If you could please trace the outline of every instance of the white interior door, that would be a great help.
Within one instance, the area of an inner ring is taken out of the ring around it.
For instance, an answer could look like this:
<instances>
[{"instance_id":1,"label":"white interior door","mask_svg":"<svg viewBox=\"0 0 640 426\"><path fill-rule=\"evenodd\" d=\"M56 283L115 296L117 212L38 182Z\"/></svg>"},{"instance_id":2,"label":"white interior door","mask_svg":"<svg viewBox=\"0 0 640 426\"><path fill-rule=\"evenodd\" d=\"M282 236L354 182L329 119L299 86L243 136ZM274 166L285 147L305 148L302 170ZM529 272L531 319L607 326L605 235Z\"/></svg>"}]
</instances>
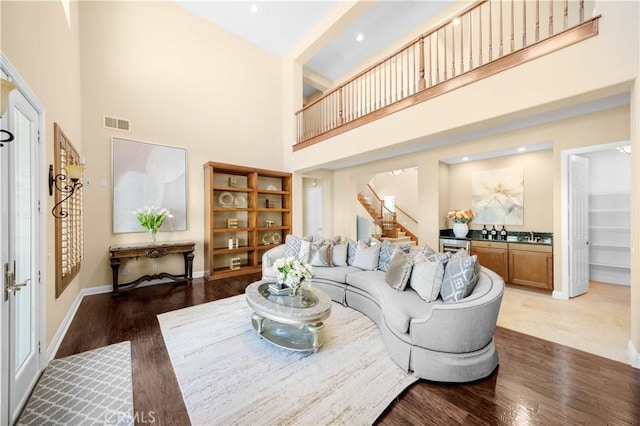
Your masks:
<instances>
[{"instance_id":1,"label":"white interior door","mask_svg":"<svg viewBox=\"0 0 640 426\"><path fill-rule=\"evenodd\" d=\"M305 235L323 235L323 193L321 187L313 187L307 189L306 204L305 233Z\"/></svg>"},{"instance_id":2,"label":"white interior door","mask_svg":"<svg viewBox=\"0 0 640 426\"><path fill-rule=\"evenodd\" d=\"M39 215L39 200L41 176L38 171L39 157L38 137L40 117L36 110L19 91L13 90L10 95L7 111L2 120L2 126L14 134L16 139L0 148L2 166L0 182L2 253L2 350L2 415L1 424L11 424L15 421L40 374L40 298L38 285L39 277L41 229Z\"/></svg>"},{"instance_id":3,"label":"white interior door","mask_svg":"<svg viewBox=\"0 0 640 426\"><path fill-rule=\"evenodd\" d=\"M588 292L589 288L589 175L589 162L588 158L572 155L569 158L569 174L570 178L569 191L569 298Z\"/></svg>"}]
</instances>

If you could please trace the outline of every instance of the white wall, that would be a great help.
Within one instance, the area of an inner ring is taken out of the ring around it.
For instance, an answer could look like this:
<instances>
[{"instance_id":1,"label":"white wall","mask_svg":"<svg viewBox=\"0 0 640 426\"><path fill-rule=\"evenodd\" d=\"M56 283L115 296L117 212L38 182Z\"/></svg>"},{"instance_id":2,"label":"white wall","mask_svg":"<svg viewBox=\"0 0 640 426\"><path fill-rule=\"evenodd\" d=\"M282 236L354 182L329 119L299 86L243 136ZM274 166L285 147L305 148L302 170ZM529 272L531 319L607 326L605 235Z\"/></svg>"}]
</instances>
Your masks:
<instances>
[{"instance_id":1,"label":"white wall","mask_svg":"<svg viewBox=\"0 0 640 426\"><path fill-rule=\"evenodd\" d=\"M580 156L585 157L589 159L589 191L596 194L622 192L630 192L631 186L630 155L621 153L614 149L608 149L606 150L580 154Z\"/></svg>"},{"instance_id":2,"label":"white wall","mask_svg":"<svg viewBox=\"0 0 640 426\"><path fill-rule=\"evenodd\" d=\"M54 123L58 123L68 138L80 152L84 152L85 142L82 133L82 118L79 43L79 10L77 2L70 2L68 21L61 2L7 2L3 1L1 5L1 49L45 108L46 124L44 144L46 148L46 164L53 164ZM43 209L46 215L47 239L46 290L46 324L47 346L49 345L80 290L81 281L77 276L59 297L55 298L55 260L54 220L50 212L54 204L54 197L48 195ZM85 216L85 229L93 222ZM85 258L81 268L86 268L89 264ZM43 178L47 171L41 170Z\"/></svg>"},{"instance_id":3,"label":"white wall","mask_svg":"<svg viewBox=\"0 0 640 426\"><path fill-rule=\"evenodd\" d=\"M192 240L196 242L194 272L204 270L204 222L203 163L211 161L278 170L283 168L282 156L276 148L282 139L282 90L281 59L193 14L172 2L82 2L80 6L81 18L81 52L84 156L88 157L85 176L93 179L93 184L84 188L86 216L85 221L85 263L81 271L83 286L105 285L112 282L108 256L108 245L146 240L146 235L139 233L112 234L111 217L111 136L185 148L187 152L187 231L160 232L159 240ZM102 128L102 118L104 114L131 120L131 133L120 132ZM151 272L151 261L142 260L127 262L132 277ZM162 267L170 271L181 271L183 261L179 255L162 259ZM102 178L109 183L105 188L97 185Z\"/></svg>"}]
</instances>

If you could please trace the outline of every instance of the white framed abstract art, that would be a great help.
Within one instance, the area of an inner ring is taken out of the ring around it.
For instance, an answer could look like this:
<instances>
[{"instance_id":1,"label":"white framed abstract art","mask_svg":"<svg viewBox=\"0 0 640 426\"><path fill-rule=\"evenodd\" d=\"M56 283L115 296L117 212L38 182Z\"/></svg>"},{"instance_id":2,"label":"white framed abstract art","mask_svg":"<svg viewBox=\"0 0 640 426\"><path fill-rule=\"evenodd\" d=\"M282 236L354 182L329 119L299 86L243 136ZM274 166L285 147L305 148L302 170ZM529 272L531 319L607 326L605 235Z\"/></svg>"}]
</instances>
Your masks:
<instances>
[{"instance_id":1,"label":"white framed abstract art","mask_svg":"<svg viewBox=\"0 0 640 426\"><path fill-rule=\"evenodd\" d=\"M187 230L186 193L186 149L112 137L112 177L113 199L113 233L138 232L145 232L133 212L139 209L153 206L169 209L173 217L165 220L160 230L164 231Z\"/></svg>"},{"instance_id":2,"label":"white framed abstract art","mask_svg":"<svg viewBox=\"0 0 640 426\"><path fill-rule=\"evenodd\" d=\"M480 171L473 171L472 176L472 210L477 214L474 223L481 224L508 225L524 225L523 202L524 187L523 176L523 169L520 167Z\"/></svg>"}]
</instances>

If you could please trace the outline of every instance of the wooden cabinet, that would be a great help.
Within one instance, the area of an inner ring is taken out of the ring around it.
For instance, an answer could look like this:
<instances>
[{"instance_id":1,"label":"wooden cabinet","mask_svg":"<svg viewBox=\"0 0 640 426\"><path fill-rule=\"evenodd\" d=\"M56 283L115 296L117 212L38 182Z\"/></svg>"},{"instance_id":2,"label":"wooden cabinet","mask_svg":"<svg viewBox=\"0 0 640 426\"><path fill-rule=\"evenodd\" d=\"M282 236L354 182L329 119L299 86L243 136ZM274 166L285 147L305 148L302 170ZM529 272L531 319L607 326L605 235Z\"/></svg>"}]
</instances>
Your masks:
<instances>
[{"instance_id":1,"label":"wooden cabinet","mask_svg":"<svg viewBox=\"0 0 640 426\"><path fill-rule=\"evenodd\" d=\"M261 271L261 258L265 251L284 242L284 238L291 230L291 191L292 179L290 173L252 168L237 165L209 162L204 164L205 210L204 214L205 222L205 278L210 279L218 279Z\"/></svg>"},{"instance_id":2,"label":"wooden cabinet","mask_svg":"<svg viewBox=\"0 0 640 426\"><path fill-rule=\"evenodd\" d=\"M509 260L508 251L508 244L503 242L487 241L473 241L471 245L471 253L477 256L479 264L495 272L508 282L508 264Z\"/></svg>"},{"instance_id":3,"label":"wooden cabinet","mask_svg":"<svg viewBox=\"0 0 640 426\"><path fill-rule=\"evenodd\" d=\"M553 291L553 260L552 247L541 245L508 243L509 263L509 277L508 282L514 284L550 291Z\"/></svg>"}]
</instances>

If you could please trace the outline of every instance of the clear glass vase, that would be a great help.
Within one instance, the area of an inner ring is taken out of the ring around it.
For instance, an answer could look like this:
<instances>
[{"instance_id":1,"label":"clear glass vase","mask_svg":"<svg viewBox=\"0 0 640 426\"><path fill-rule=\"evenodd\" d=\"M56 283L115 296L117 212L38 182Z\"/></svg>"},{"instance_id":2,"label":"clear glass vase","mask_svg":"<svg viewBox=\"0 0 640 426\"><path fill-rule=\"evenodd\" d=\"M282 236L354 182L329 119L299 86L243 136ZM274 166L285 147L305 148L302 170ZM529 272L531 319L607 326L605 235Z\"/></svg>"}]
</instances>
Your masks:
<instances>
[{"instance_id":1,"label":"clear glass vase","mask_svg":"<svg viewBox=\"0 0 640 426\"><path fill-rule=\"evenodd\" d=\"M149 229L148 232L152 242L152 244L156 244L157 240L158 230L155 230Z\"/></svg>"}]
</instances>

